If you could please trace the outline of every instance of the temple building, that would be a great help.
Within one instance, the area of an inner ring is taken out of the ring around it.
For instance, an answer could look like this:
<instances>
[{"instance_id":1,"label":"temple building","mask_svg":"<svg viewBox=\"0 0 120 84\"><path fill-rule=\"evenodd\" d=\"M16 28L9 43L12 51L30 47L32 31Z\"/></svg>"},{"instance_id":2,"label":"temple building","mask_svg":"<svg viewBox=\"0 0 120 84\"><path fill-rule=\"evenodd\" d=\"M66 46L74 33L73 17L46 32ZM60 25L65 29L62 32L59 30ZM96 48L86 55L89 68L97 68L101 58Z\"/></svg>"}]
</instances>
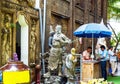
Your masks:
<instances>
[{"instance_id":1,"label":"temple building","mask_svg":"<svg viewBox=\"0 0 120 84\"><path fill-rule=\"evenodd\" d=\"M1 23L0 28L1 32L0 33L1 37L0 38L0 44L1 48L0 50L1 54L0 55L0 65L3 65L8 59L12 58L13 53L17 53L20 60L25 62L25 64L33 63L39 56L40 50L40 39L39 14L38 16L39 12L34 8L35 4L35 1L33 0L22 0L24 1L19 0L15 1L16 0L2 0L0 3L0 14L1 16L0 25ZM101 19L103 18L105 24L106 24L107 16L107 0L47 0L46 13L46 21L45 28L46 26L45 37L45 51L48 51L48 41L50 26L52 26L54 30L57 24L62 25L62 32L67 35L70 39L74 40L77 38L73 36L73 34L74 30L80 26L80 25L93 22L100 23ZM90 39L83 38L78 41L74 41L72 46L82 51L82 50L86 49L86 47L90 45L91 41ZM42 10L44 6L43 0L41 0L41 8Z\"/></svg>"},{"instance_id":2,"label":"temple building","mask_svg":"<svg viewBox=\"0 0 120 84\"><path fill-rule=\"evenodd\" d=\"M1 30L0 35L0 65L3 65L8 61L12 59L13 59L13 54L16 53L17 53L18 57L19 60L24 62L27 66L28 65L31 63L36 63L38 58L39 58L40 48L41 47L36 45L40 45L39 30L39 19L38 10L37 10L34 8L35 2L34 0L3 0L1 1L0 2L0 32Z\"/></svg>"},{"instance_id":3,"label":"temple building","mask_svg":"<svg viewBox=\"0 0 120 84\"><path fill-rule=\"evenodd\" d=\"M42 43L41 38L40 26L41 26L39 9L35 9L35 1L37 0L1 0L0 3L0 66L2 66L5 64L9 61L13 59L13 54L17 52L18 58L18 60L25 62L23 63L29 66L32 63L38 64L40 62L41 44ZM43 20L43 17L44 7L46 7L45 18L45 45L42 46L45 47L44 51L47 52L49 51L48 41L50 29L51 26L55 31L55 27L57 24L62 26L62 33L63 33L72 40L73 40L73 44L68 45L67 50L69 51L73 47L77 48L77 52L81 52L91 45L91 39L85 38L81 38L78 40L75 39L79 39L73 35L74 30L76 29L83 24L88 23L100 23L101 19L103 19L105 24L106 24L107 20L107 0L46 0L48 5L44 6L44 0L40 0L41 13L43 14L41 16Z\"/></svg>"}]
</instances>

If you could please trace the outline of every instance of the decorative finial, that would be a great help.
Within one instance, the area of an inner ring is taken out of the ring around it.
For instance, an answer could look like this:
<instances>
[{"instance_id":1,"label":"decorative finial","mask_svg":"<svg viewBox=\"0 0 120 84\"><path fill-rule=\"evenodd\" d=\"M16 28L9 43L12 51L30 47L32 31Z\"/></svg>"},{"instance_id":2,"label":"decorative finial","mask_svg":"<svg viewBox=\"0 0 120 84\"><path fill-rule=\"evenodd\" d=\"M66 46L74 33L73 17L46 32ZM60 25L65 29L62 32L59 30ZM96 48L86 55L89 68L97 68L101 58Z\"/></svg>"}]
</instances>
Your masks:
<instances>
[{"instance_id":1,"label":"decorative finial","mask_svg":"<svg viewBox=\"0 0 120 84\"><path fill-rule=\"evenodd\" d=\"M100 24L104 24L103 19L102 17Z\"/></svg>"},{"instance_id":2,"label":"decorative finial","mask_svg":"<svg viewBox=\"0 0 120 84\"><path fill-rule=\"evenodd\" d=\"M18 57L17 53L14 53L13 55L13 59L14 61L18 61Z\"/></svg>"}]
</instances>

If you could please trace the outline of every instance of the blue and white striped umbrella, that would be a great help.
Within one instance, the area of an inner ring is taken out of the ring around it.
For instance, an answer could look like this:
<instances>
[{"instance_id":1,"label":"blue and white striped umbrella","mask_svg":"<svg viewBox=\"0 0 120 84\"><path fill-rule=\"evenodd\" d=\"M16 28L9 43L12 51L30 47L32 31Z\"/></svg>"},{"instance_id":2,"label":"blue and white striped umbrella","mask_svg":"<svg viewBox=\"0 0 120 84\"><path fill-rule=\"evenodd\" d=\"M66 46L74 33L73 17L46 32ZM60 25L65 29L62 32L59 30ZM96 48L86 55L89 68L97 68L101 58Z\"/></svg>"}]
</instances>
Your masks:
<instances>
[{"instance_id":1,"label":"blue and white striped umbrella","mask_svg":"<svg viewBox=\"0 0 120 84\"><path fill-rule=\"evenodd\" d=\"M89 24L85 24L81 26L77 29L74 31L74 35L77 37L81 37L94 38L105 37L109 37L113 34L112 33L104 24L92 23L87 23Z\"/></svg>"}]
</instances>

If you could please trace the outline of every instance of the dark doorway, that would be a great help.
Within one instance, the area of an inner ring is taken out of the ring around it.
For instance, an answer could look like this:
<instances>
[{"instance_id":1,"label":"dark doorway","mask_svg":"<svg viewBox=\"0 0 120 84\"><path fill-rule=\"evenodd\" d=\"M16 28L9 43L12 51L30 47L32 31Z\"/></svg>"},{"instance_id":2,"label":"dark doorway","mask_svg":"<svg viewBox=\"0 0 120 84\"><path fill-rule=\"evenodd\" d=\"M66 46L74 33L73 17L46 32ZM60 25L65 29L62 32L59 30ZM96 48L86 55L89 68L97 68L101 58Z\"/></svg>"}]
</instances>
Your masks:
<instances>
[{"instance_id":1,"label":"dark doorway","mask_svg":"<svg viewBox=\"0 0 120 84\"><path fill-rule=\"evenodd\" d=\"M21 27L18 21L16 24L16 52L18 56L18 60L21 60Z\"/></svg>"}]
</instances>

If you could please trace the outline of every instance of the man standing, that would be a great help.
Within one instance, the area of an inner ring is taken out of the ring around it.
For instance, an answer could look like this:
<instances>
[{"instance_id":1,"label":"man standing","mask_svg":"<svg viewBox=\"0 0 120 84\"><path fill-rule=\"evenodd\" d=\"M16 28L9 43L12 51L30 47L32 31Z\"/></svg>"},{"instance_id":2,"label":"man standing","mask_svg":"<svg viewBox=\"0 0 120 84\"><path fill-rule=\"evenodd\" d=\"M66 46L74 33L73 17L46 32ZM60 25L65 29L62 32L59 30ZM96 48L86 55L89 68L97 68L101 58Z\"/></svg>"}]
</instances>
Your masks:
<instances>
[{"instance_id":1,"label":"man standing","mask_svg":"<svg viewBox=\"0 0 120 84\"><path fill-rule=\"evenodd\" d=\"M108 54L110 59L110 63L112 70L112 75L111 73L112 77L114 75L117 68L117 59L116 55L113 51L113 46L110 46L109 51L108 49Z\"/></svg>"},{"instance_id":2,"label":"man standing","mask_svg":"<svg viewBox=\"0 0 120 84\"><path fill-rule=\"evenodd\" d=\"M107 72L106 68L108 57L108 53L104 45L101 45L99 52L100 58L101 62L100 60L101 70L101 74L105 81L106 79L107 81Z\"/></svg>"}]
</instances>

